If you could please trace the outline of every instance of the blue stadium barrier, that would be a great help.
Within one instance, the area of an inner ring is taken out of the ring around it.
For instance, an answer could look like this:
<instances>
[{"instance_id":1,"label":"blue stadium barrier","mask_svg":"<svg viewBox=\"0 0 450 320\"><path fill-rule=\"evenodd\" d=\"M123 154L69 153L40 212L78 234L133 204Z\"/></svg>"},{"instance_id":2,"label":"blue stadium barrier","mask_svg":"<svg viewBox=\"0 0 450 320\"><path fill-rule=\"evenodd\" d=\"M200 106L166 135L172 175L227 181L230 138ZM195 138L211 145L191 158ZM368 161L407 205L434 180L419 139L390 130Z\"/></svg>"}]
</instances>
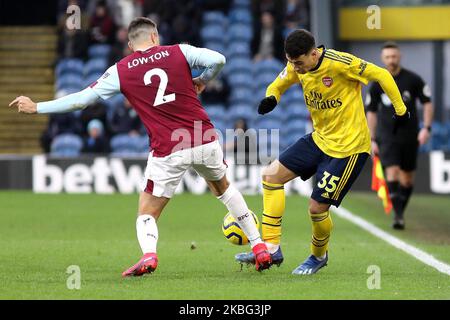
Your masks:
<instances>
[{"instance_id":1,"label":"blue stadium barrier","mask_svg":"<svg viewBox=\"0 0 450 320\"><path fill-rule=\"evenodd\" d=\"M50 153L52 156L67 157L75 157L79 155L83 146L83 142L81 138L77 135L73 134L63 134L56 136L53 140L51 144L51 149Z\"/></svg>"},{"instance_id":2,"label":"blue stadium barrier","mask_svg":"<svg viewBox=\"0 0 450 320\"><path fill-rule=\"evenodd\" d=\"M111 46L107 44L94 44L96 45L91 45L88 49L88 55L90 59L101 58L108 58L111 51Z\"/></svg>"}]
</instances>

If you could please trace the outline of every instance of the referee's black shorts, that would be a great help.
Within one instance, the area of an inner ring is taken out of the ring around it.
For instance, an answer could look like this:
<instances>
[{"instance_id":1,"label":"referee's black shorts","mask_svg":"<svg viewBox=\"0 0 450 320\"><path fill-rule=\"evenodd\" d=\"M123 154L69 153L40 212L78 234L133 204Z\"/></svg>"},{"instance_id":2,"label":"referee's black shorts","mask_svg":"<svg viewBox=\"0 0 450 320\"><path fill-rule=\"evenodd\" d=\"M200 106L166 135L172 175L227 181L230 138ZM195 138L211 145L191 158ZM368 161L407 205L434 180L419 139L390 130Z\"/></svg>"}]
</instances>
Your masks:
<instances>
[{"instance_id":1,"label":"referee's black shorts","mask_svg":"<svg viewBox=\"0 0 450 320\"><path fill-rule=\"evenodd\" d=\"M390 139L386 139L378 142L380 159L383 167L395 166L399 166L403 171L415 171L417 164L417 160L419 145L418 141L414 139L412 142L404 143L399 142L395 142Z\"/></svg>"}]
</instances>

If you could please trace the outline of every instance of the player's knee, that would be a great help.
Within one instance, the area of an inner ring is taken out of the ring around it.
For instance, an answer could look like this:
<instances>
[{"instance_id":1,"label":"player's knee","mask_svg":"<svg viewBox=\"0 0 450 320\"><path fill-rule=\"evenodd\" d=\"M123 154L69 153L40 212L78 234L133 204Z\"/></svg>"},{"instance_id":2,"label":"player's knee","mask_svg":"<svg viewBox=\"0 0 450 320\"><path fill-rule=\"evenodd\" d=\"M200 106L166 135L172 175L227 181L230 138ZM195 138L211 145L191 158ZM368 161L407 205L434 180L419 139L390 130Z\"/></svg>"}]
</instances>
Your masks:
<instances>
[{"instance_id":1,"label":"player's knee","mask_svg":"<svg viewBox=\"0 0 450 320\"><path fill-rule=\"evenodd\" d=\"M328 210L330 206L329 204L321 203L318 202L312 199L310 201L309 208L309 212L312 214L319 214L324 212Z\"/></svg>"},{"instance_id":2,"label":"player's knee","mask_svg":"<svg viewBox=\"0 0 450 320\"><path fill-rule=\"evenodd\" d=\"M262 181L269 183L280 184L284 184L281 180L273 171L270 167L270 166L265 168L264 168L262 172Z\"/></svg>"}]
</instances>

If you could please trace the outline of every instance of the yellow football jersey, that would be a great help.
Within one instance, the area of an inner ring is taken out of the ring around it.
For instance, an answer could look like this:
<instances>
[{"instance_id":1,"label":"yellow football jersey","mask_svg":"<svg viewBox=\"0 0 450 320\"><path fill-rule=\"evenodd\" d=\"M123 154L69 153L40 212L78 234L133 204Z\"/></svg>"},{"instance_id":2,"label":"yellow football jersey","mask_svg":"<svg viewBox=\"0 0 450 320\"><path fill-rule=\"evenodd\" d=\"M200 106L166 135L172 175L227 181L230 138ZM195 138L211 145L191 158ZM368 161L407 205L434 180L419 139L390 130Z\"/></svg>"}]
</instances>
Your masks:
<instances>
[{"instance_id":1,"label":"yellow football jersey","mask_svg":"<svg viewBox=\"0 0 450 320\"><path fill-rule=\"evenodd\" d=\"M366 84L370 81L378 81L383 89L391 100L398 115L403 115L406 111L406 107L403 102L399 91L390 73L385 69L365 61L350 54L330 49L319 47L321 54L318 64L314 69L304 74L295 72L293 65L289 63L267 89L266 96L274 95L279 102L282 94L293 84L300 83L302 87L306 105L311 115L314 131L312 135L314 141L321 150L328 155L337 158L344 158L357 153L370 153L371 143L361 92L361 83Z\"/></svg>"}]
</instances>

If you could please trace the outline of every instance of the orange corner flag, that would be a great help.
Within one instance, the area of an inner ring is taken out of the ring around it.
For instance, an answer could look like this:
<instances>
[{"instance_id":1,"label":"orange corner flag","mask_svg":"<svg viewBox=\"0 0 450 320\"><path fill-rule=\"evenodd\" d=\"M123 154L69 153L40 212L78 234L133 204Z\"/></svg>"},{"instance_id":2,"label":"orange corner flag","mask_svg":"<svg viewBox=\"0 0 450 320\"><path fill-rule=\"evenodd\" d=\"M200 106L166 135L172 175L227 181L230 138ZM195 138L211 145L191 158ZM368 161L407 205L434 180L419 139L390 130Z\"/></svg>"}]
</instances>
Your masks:
<instances>
[{"instance_id":1,"label":"orange corner flag","mask_svg":"<svg viewBox=\"0 0 450 320\"><path fill-rule=\"evenodd\" d=\"M390 198L388 189L387 184L384 177L383 170L380 160L378 156L374 156L373 159L372 176L372 180L371 189L377 192L378 197L382 200L384 209L386 214L390 214L392 207L392 203Z\"/></svg>"}]
</instances>

